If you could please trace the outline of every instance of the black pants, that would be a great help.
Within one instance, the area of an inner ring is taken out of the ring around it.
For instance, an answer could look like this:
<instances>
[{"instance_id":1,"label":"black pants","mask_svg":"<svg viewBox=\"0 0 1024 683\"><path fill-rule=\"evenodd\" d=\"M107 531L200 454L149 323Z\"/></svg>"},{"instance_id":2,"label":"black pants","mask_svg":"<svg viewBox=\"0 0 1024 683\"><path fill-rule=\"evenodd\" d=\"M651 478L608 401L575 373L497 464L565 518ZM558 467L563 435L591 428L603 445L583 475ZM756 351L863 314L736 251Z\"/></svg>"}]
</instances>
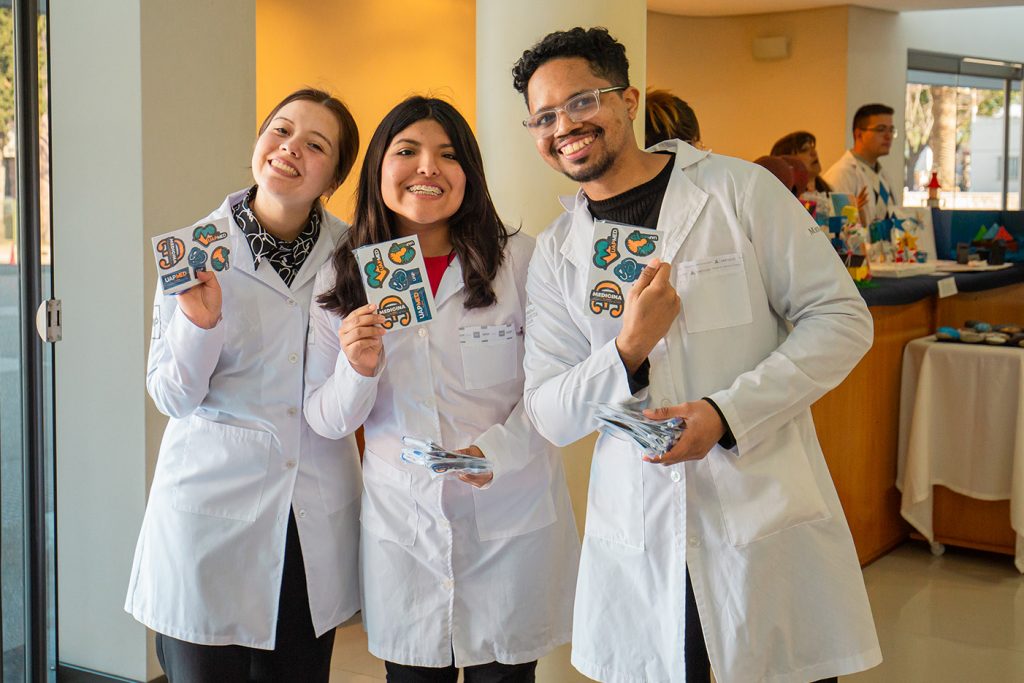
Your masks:
<instances>
[{"instance_id":1,"label":"black pants","mask_svg":"<svg viewBox=\"0 0 1024 683\"><path fill-rule=\"evenodd\" d=\"M710 683L710 664L705 642L703 638L699 616L696 605L691 581L687 570L686 579L686 609L684 655L687 670L686 683ZM838 683L837 677L830 677L813 683Z\"/></svg>"},{"instance_id":2,"label":"black pants","mask_svg":"<svg viewBox=\"0 0 1024 683\"><path fill-rule=\"evenodd\" d=\"M496 662L463 668L464 683L534 683L537 660L523 664L509 665ZM446 667L423 667L398 664L388 661L386 665L388 683L456 683L458 676L458 670L454 665Z\"/></svg>"},{"instance_id":3,"label":"black pants","mask_svg":"<svg viewBox=\"0 0 1024 683\"><path fill-rule=\"evenodd\" d=\"M160 634L156 636L157 655L170 683L270 683L300 681L312 683L328 683L335 634L333 629L316 639L312 623L302 554L294 516L290 513L287 536L274 650L263 650L236 645L220 646L198 645Z\"/></svg>"}]
</instances>

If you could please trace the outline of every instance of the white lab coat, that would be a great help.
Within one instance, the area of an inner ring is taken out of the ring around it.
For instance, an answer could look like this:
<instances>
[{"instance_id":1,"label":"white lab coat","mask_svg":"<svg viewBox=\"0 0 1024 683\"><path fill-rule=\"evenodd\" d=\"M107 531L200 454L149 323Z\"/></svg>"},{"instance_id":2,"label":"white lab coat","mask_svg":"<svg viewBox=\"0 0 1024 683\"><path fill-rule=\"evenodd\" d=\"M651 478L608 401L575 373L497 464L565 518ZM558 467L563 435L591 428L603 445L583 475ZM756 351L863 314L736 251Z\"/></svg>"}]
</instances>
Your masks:
<instances>
[{"instance_id":1,"label":"white lab coat","mask_svg":"<svg viewBox=\"0 0 1024 683\"><path fill-rule=\"evenodd\" d=\"M859 194L863 188L867 188L867 203L863 210L865 219L868 225L878 220L893 216L900 204L897 195L899 188L888 178L880 164L877 171L854 155L851 150L847 150L839 160L823 173L822 177L832 188L833 192L849 194L855 196Z\"/></svg>"},{"instance_id":2,"label":"white lab coat","mask_svg":"<svg viewBox=\"0 0 1024 683\"><path fill-rule=\"evenodd\" d=\"M504 261L492 284L498 303L483 309L464 308L463 279L458 258L446 269L437 291L435 317L429 325L389 332L383 337L385 363L374 378L358 375L340 350L337 332L343 319L318 307L311 315L312 344L308 350L306 416L311 426L326 437L342 437L365 422L364 487L362 507L361 572L364 594L363 617L372 654L402 664L436 667L452 665L463 667L498 661L509 665L531 661L570 639L574 587L580 547L559 455L532 427L522 406L525 282L534 239L519 233L509 238ZM425 468L400 461L402 435L431 439L453 449L476 444L494 465L494 482L483 491L457 479L431 479ZM460 327L501 324L514 332L507 341L460 344ZM329 263L317 278L317 292L332 287L335 275Z\"/></svg>"},{"instance_id":3,"label":"white lab coat","mask_svg":"<svg viewBox=\"0 0 1024 683\"><path fill-rule=\"evenodd\" d=\"M176 306L176 298L157 291L146 387L159 410L171 417L164 434L132 569L125 609L149 628L181 640L208 645L234 644L264 649L274 648L289 507L294 509L303 554L313 626L318 637L351 616L360 608L357 565L360 471L355 440L332 441L315 434L302 418L303 361L313 280L347 226L326 212L318 240L289 289L265 259L256 271L249 245L233 219L225 242L230 248L231 269L217 274L223 293L223 320L211 330L198 329ZM229 217L231 204L241 199L241 192L231 195L209 218Z\"/></svg>"},{"instance_id":4,"label":"white lab coat","mask_svg":"<svg viewBox=\"0 0 1024 683\"><path fill-rule=\"evenodd\" d=\"M703 460L670 466L644 463L633 445L602 434L594 451L574 621L572 664L586 675L605 682L683 682L685 569L688 565L713 671L719 683L786 682L801 683L869 668L881 658L859 565L846 521L816 438L809 406L842 379L871 344L872 324L867 309L826 238L797 201L767 171L742 161L708 154L673 139L654 147L677 153L659 219L664 260L673 263L672 278L682 300L681 317L651 353L650 386L633 397L614 342L622 322L585 312L593 222L582 193L564 200L567 210L539 239L529 274L525 371L527 411L541 433L557 444L567 444L596 429L587 400L622 402L645 400L649 406L668 406L709 396L720 406L738 442L734 452L716 446ZM699 265L702 259L738 254L743 266L720 269Z\"/></svg>"}]
</instances>

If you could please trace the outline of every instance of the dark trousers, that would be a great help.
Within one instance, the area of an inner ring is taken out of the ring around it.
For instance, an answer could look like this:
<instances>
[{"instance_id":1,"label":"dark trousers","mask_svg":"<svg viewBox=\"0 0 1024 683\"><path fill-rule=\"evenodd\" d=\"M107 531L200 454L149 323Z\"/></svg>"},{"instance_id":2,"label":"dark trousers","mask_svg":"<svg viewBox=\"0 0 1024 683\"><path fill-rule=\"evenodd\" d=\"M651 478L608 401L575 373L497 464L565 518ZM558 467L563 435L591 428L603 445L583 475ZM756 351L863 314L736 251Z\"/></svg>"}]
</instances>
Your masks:
<instances>
[{"instance_id":1,"label":"dark trousers","mask_svg":"<svg viewBox=\"0 0 1024 683\"><path fill-rule=\"evenodd\" d=\"M534 683L537 661L510 665L497 662L463 668L464 683ZM423 667L398 664L388 661L386 665L388 683L456 683L458 676L458 670L454 665L446 667Z\"/></svg>"},{"instance_id":2,"label":"dark trousers","mask_svg":"<svg viewBox=\"0 0 1024 683\"><path fill-rule=\"evenodd\" d=\"M686 607L684 656L687 670L686 683L710 683L710 664L705 642L702 635L701 624L695 601L691 580L687 570L686 577ZM838 683L837 677L830 677L813 683Z\"/></svg>"},{"instance_id":3,"label":"dark trousers","mask_svg":"<svg viewBox=\"0 0 1024 683\"><path fill-rule=\"evenodd\" d=\"M274 650L263 650L236 645L220 646L198 645L160 634L156 636L157 657L170 683L272 683L298 681L313 683L328 683L335 634L333 629L316 639L312 623L302 554L294 516L290 514L287 535Z\"/></svg>"}]
</instances>

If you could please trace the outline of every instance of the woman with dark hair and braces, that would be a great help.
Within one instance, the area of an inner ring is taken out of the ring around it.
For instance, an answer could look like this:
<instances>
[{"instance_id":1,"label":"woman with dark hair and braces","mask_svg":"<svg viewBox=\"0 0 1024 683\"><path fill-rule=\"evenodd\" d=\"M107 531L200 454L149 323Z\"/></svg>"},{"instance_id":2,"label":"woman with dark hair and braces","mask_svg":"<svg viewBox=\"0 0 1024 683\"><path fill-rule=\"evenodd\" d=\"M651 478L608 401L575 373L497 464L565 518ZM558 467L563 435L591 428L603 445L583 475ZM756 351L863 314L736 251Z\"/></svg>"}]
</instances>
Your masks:
<instances>
[{"instance_id":1,"label":"woman with dark hair and braces","mask_svg":"<svg viewBox=\"0 0 1024 683\"><path fill-rule=\"evenodd\" d=\"M306 378L305 415L315 431L328 438L344 438L362 424L365 430L364 483L360 566L364 597L363 617L371 653L385 660L389 682L456 681L461 667L467 683L534 681L537 658L569 640L579 544L560 459L553 447L534 431L522 402L526 276L535 240L521 233L510 233L497 214L487 190L480 152L467 121L448 102L414 96L395 106L376 129L363 162L353 228L316 279L320 305L312 315ZM371 244L417 235L436 305L431 324L408 329L383 329L384 318L366 299L352 250ZM428 439L491 462L493 473L431 478L427 469L401 461L402 436Z\"/></svg>"}]
</instances>

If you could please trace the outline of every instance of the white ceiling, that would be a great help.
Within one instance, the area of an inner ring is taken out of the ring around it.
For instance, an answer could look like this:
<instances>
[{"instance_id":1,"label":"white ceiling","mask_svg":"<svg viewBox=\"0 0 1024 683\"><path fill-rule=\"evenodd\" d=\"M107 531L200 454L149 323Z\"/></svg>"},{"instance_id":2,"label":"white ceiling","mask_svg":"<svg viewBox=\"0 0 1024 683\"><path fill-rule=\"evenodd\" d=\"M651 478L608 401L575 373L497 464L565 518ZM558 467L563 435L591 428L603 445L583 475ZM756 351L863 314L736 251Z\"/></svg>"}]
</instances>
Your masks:
<instances>
[{"instance_id":1,"label":"white ceiling","mask_svg":"<svg viewBox=\"0 0 1024 683\"><path fill-rule=\"evenodd\" d=\"M769 13L811 9L848 4L893 11L902 11L971 8L1007 6L1022 6L1024 2L1012 2L1001 0L861 0L855 2L845 3L832 0L648 0L647 4L649 11L688 16L716 16Z\"/></svg>"}]
</instances>

